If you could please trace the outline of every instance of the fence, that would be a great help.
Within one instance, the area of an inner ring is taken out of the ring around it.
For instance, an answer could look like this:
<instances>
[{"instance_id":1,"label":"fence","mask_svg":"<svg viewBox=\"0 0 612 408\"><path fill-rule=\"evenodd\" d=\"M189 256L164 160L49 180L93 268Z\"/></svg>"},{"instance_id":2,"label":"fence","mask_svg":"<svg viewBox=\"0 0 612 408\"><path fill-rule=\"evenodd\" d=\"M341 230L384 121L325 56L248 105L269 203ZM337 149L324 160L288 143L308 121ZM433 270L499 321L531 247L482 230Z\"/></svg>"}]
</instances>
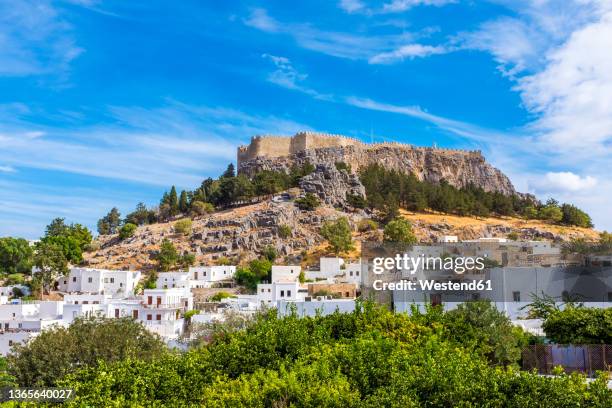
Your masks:
<instances>
[{"instance_id":1,"label":"fence","mask_svg":"<svg viewBox=\"0 0 612 408\"><path fill-rule=\"evenodd\" d=\"M612 345L531 345L523 348L522 355L522 367L526 370L531 370L535 369L542 374L551 374L554 367L561 366L567 372L583 372L590 376L594 376L597 371L605 371L612 372Z\"/></svg>"}]
</instances>

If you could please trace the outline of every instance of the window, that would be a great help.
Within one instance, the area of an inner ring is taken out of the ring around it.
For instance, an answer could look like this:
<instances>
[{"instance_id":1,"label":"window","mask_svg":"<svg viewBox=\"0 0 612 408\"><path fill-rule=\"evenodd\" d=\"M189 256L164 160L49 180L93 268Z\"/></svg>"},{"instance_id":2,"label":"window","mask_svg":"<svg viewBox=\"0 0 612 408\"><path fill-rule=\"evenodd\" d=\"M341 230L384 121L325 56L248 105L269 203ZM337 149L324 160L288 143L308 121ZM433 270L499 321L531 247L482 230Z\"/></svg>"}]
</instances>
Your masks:
<instances>
[{"instance_id":1,"label":"window","mask_svg":"<svg viewBox=\"0 0 612 408\"><path fill-rule=\"evenodd\" d=\"M22 323L18 323L18 328L22 328Z\"/></svg>"},{"instance_id":2,"label":"window","mask_svg":"<svg viewBox=\"0 0 612 408\"><path fill-rule=\"evenodd\" d=\"M76 282L76 277L73 277L73 282Z\"/></svg>"},{"instance_id":3,"label":"window","mask_svg":"<svg viewBox=\"0 0 612 408\"><path fill-rule=\"evenodd\" d=\"M13 317L17 316L16 315L13 311L12 316Z\"/></svg>"},{"instance_id":4,"label":"window","mask_svg":"<svg viewBox=\"0 0 612 408\"><path fill-rule=\"evenodd\" d=\"M262 288L261 291L263 294L265 290Z\"/></svg>"},{"instance_id":5,"label":"window","mask_svg":"<svg viewBox=\"0 0 612 408\"><path fill-rule=\"evenodd\" d=\"M271 291L271 289L268 289L268 293L272 292Z\"/></svg>"},{"instance_id":6,"label":"window","mask_svg":"<svg viewBox=\"0 0 612 408\"><path fill-rule=\"evenodd\" d=\"M114 283L114 277L111 277L110 279L110 283Z\"/></svg>"},{"instance_id":7,"label":"window","mask_svg":"<svg viewBox=\"0 0 612 408\"><path fill-rule=\"evenodd\" d=\"M83 304L87 304L90 302L87 301L83 301Z\"/></svg>"},{"instance_id":8,"label":"window","mask_svg":"<svg viewBox=\"0 0 612 408\"><path fill-rule=\"evenodd\" d=\"M152 296L148 296L147 300L147 304L151 305L152 303Z\"/></svg>"},{"instance_id":9,"label":"window","mask_svg":"<svg viewBox=\"0 0 612 408\"><path fill-rule=\"evenodd\" d=\"M92 283L93 282L93 278L92 277L88 277L88 283Z\"/></svg>"},{"instance_id":10,"label":"window","mask_svg":"<svg viewBox=\"0 0 612 408\"><path fill-rule=\"evenodd\" d=\"M138 319L138 310L133 310L132 315L134 319Z\"/></svg>"},{"instance_id":11,"label":"window","mask_svg":"<svg viewBox=\"0 0 612 408\"><path fill-rule=\"evenodd\" d=\"M287 293L287 297L291 297L291 290L288 290Z\"/></svg>"},{"instance_id":12,"label":"window","mask_svg":"<svg viewBox=\"0 0 612 408\"><path fill-rule=\"evenodd\" d=\"M120 309L115 309L115 318L119 318L120 314Z\"/></svg>"},{"instance_id":13,"label":"window","mask_svg":"<svg viewBox=\"0 0 612 408\"><path fill-rule=\"evenodd\" d=\"M150 321L152 320L152 315L151 314L147 314L147 320Z\"/></svg>"},{"instance_id":14,"label":"window","mask_svg":"<svg viewBox=\"0 0 612 408\"><path fill-rule=\"evenodd\" d=\"M123 287L123 283L120 283L119 286L122 287Z\"/></svg>"},{"instance_id":15,"label":"window","mask_svg":"<svg viewBox=\"0 0 612 408\"><path fill-rule=\"evenodd\" d=\"M156 319L157 321L161 321L161 314L157 314L156 317Z\"/></svg>"},{"instance_id":16,"label":"window","mask_svg":"<svg viewBox=\"0 0 612 408\"><path fill-rule=\"evenodd\" d=\"M280 297L284 297L284 290L281 290L280 293Z\"/></svg>"},{"instance_id":17,"label":"window","mask_svg":"<svg viewBox=\"0 0 612 408\"><path fill-rule=\"evenodd\" d=\"M350 275L352 278L353 274L353 271L350 271L349 273L349 277Z\"/></svg>"},{"instance_id":18,"label":"window","mask_svg":"<svg viewBox=\"0 0 612 408\"><path fill-rule=\"evenodd\" d=\"M75 304L79 304L79 301L77 300L76 299Z\"/></svg>"},{"instance_id":19,"label":"window","mask_svg":"<svg viewBox=\"0 0 612 408\"><path fill-rule=\"evenodd\" d=\"M350 293L348 292L346 292L345 295L345 297L348 297L346 298L350 297Z\"/></svg>"},{"instance_id":20,"label":"window","mask_svg":"<svg viewBox=\"0 0 612 408\"><path fill-rule=\"evenodd\" d=\"M520 295L520 291L514 291L513 293L512 291L513 301L516 302L520 302L521 300Z\"/></svg>"},{"instance_id":21,"label":"window","mask_svg":"<svg viewBox=\"0 0 612 408\"><path fill-rule=\"evenodd\" d=\"M355 276L359 276L359 271L355 271Z\"/></svg>"},{"instance_id":22,"label":"window","mask_svg":"<svg viewBox=\"0 0 612 408\"><path fill-rule=\"evenodd\" d=\"M13 341L11 340L9 340L8 344L10 345L8 346L12 346L13 345Z\"/></svg>"}]
</instances>

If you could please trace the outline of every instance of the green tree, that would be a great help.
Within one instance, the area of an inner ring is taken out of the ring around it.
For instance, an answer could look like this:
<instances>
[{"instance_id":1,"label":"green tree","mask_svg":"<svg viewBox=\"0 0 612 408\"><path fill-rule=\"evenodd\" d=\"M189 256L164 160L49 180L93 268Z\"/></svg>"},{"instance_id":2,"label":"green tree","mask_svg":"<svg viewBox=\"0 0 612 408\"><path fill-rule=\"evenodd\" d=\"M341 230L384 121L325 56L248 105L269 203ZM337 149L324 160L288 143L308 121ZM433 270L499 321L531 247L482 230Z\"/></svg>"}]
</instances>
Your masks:
<instances>
[{"instance_id":1,"label":"green tree","mask_svg":"<svg viewBox=\"0 0 612 408\"><path fill-rule=\"evenodd\" d=\"M594 226L589 215L575 206L568 204L563 204L561 207L562 216L560 222L567 225L573 225L586 228L590 228Z\"/></svg>"},{"instance_id":2,"label":"green tree","mask_svg":"<svg viewBox=\"0 0 612 408\"><path fill-rule=\"evenodd\" d=\"M27 343L14 345L12 353L8 357L9 373L15 377L19 385L24 387L41 386L54 386L63 377L80 369L93 368L101 362L126 361L132 359L151 360L166 351L166 347L158 336L149 332L144 326L130 318L109 319L103 318L78 318L68 328L56 327L45 330Z\"/></svg>"},{"instance_id":3,"label":"green tree","mask_svg":"<svg viewBox=\"0 0 612 408\"><path fill-rule=\"evenodd\" d=\"M346 217L341 217L334 221L328 221L324 223L321 229L321 234L327 241L335 254L352 250L354 248L352 238L352 233L350 225Z\"/></svg>"},{"instance_id":4,"label":"green tree","mask_svg":"<svg viewBox=\"0 0 612 408\"><path fill-rule=\"evenodd\" d=\"M108 235L116 233L121 223L121 218L119 210L114 206L107 214L98 221L97 225L98 233L101 235Z\"/></svg>"},{"instance_id":5,"label":"green tree","mask_svg":"<svg viewBox=\"0 0 612 408\"><path fill-rule=\"evenodd\" d=\"M187 252L178 257L177 265L178 266L182 269L186 269L195 264L195 254Z\"/></svg>"},{"instance_id":6,"label":"green tree","mask_svg":"<svg viewBox=\"0 0 612 408\"><path fill-rule=\"evenodd\" d=\"M169 207L169 212L170 216L174 216L178 214L179 212L179 203L176 188L174 185L171 188L170 192L168 195L167 203Z\"/></svg>"},{"instance_id":7,"label":"green tree","mask_svg":"<svg viewBox=\"0 0 612 408\"><path fill-rule=\"evenodd\" d=\"M318 207L320 204L319 200L314 194L310 193L306 193L304 197L299 198L295 200L295 204L302 210L311 211Z\"/></svg>"},{"instance_id":8,"label":"green tree","mask_svg":"<svg viewBox=\"0 0 612 408\"><path fill-rule=\"evenodd\" d=\"M179 259L179 255L175 247L171 241L165 238L160 245L160 249L156 257L158 264L160 270L165 271L169 271L175 266Z\"/></svg>"},{"instance_id":9,"label":"green tree","mask_svg":"<svg viewBox=\"0 0 612 408\"><path fill-rule=\"evenodd\" d=\"M195 215L204 215L213 213L215 209L213 205L211 203L200 201L194 201L191 205L191 213Z\"/></svg>"},{"instance_id":10,"label":"green tree","mask_svg":"<svg viewBox=\"0 0 612 408\"><path fill-rule=\"evenodd\" d=\"M265 279L269 281L272 266L272 262L265 258L261 258L253 260L249 263L249 269L260 281Z\"/></svg>"},{"instance_id":11,"label":"green tree","mask_svg":"<svg viewBox=\"0 0 612 408\"><path fill-rule=\"evenodd\" d=\"M251 291L255 291L258 283L261 281L249 268L242 267L238 267L234 276L234 278L237 283L244 286Z\"/></svg>"},{"instance_id":12,"label":"green tree","mask_svg":"<svg viewBox=\"0 0 612 408\"><path fill-rule=\"evenodd\" d=\"M292 230L290 226L285 224L283 224L278 227L278 234L280 238L285 239L290 238L292 235Z\"/></svg>"},{"instance_id":13,"label":"green tree","mask_svg":"<svg viewBox=\"0 0 612 408\"><path fill-rule=\"evenodd\" d=\"M236 176L235 171L235 169L233 163L230 163L227 167L223 174L222 174L220 178L232 178Z\"/></svg>"},{"instance_id":14,"label":"green tree","mask_svg":"<svg viewBox=\"0 0 612 408\"><path fill-rule=\"evenodd\" d=\"M563 214L560 208L556 205L551 203L539 209L538 214L539 218L545 220L550 221L554 223L557 223L561 221L563 217Z\"/></svg>"},{"instance_id":15,"label":"green tree","mask_svg":"<svg viewBox=\"0 0 612 408\"><path fill-rule=\"evenodd\" d=\"M137 226L135 224L129 223L125 223L121 228L119 232L119 238L122 240L126 239L133 236L137 230Z\"/></svg>"},{"instance_id":16,"label":"green tree","mask_svg":"<svg viewBox=\"0 0 612 408\"><path fill-rule=\"evenodd\" d=\"M414 244L418 241L412 230L412 226L410 222L403 218L397 218L390 222L385 226L384 231L384 241L391 242L395 242L405 244Z\"/></svg>"},{"instance_id":17,"label":"green tree","mask_svg":"<svg viewBox=\"0 0 612 408\"><path fill-rule=\"evenodd\" d=\"M5 237L0 239L0 272L7 274L21 273L30 274L33 263L33 251L27 240L20 238Z\"/></svg>"},{"instance_id":18,"label":"green tree","mask_svg":"<svg viewBox=\"0 0 612 408\"><path fill-rule=\"evenodd\" d=\"M270 245L268 245L263 249L262 253L262 257L266 259L272 263L274 263L278 256L278 252L277 252L276 248Z\"/></svg>"},{"instance_id":19,"label":"green tree","mask_svg":"<svg viewBox=\"0 0 612 408\"><path fill-rule=\"evenodd\" d=\"M186 191L182 190L180 194L179 200L178 203L179 211L184 214L187 214L189 211L189 204L188 195Z\"/></svg>"},{"instance_id":20,"label":"green tree","mask_svg":"<svg viewBox=\"0 0 612 408\"><path fill-rule=\"evenodd\" d=\"M69 271L68 266L68 261L65 256L63 248L56 243L41 241L36 246L34 258L34 264L38 270L33 278L40 284L44 294L48 294L50 289L58 277L67 275Z\"/></svg>"}]
</instances>

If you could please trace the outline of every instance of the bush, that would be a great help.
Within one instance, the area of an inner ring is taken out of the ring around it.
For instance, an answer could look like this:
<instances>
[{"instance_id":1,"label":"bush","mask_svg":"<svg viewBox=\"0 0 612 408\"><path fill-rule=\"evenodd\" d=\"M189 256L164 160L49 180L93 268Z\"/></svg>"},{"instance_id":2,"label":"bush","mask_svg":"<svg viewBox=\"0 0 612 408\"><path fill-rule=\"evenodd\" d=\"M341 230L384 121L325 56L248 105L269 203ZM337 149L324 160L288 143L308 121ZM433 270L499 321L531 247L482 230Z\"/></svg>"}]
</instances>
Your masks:
<instances>
[{"instance_id":1,"label":"bush","mask_svg":"<svg viewBox=\"0 0 612 408\"><path fill-rule=\"evenodd\" d=\"M378 229L378 225L374 220L368 219L363 219L358 222L357 227L358 231L361 232L374 231Z\"/></svg>"},{"instance_id":2,"label":"bush","mask_svg":"<svg viewBox=\"0 0 612 408\"><path fill-rule=\"evenodd\" d=\"M393 242L405 244L413 244L417 242L417 239L412 230L412 226L410 222L403 218L397 218L390 222L385 226L384 231L384 240L388 242Z\"/></svg>"},{"instance_id":3,"label":"bush","mask_svg":"<svg viewBox=\"0 0 612 408\"><path fill-rule=\"evenodd\" d=\"M199 201L196 201L191 204L191 210L192 214L200 216L210 214L214 212L215 210L214 206L211 203Z\"/></svg>"},{"instance_id":4,"label":"bush","mask_svg":"<svg viewBox=\"0 0 612 408\"><path fill-rule=\"evenodd\" d=\"M141 324L130 318L109 319L103 318L78 318L68 328L56 327L45 330L26 344L18 344L13 347L13 351L8 357L9 371L16 379L20 386L24 387L56 385L59 380L68 374L87 367L95 368L99 362L108 362L135 359L151 360L167 350L165 345L157 335L151 333Z\"/></svg>"},{"instance_id":5,"label":"bush","mask_svg":"<svg viewBox=\"0 0 612 408\"><path fill-rule=\"evenodd\" d=\"M303 197L295 200L295 204L302 210L311 211L318 207L320 204L319 200L315 195L311 193L308 193Z\"/></svg>"},{"instance_id":6,"label":"bush","mask_svg":"<svg viewBox=\"0 0 612 408\"><path fill-rule=\"evenodd\" d=\"M507 238L513 241L517 241L520 237L518 233L515 231L513 231L507 234Z\"/></svg>"},{"instance_id":7,"label":"bush","mask_svg":"<svg viewBox=\"0 0 612 408\"><path fill-rule=\"evenodd\" d=\"M338 254L341 252L345 252L353 249L353 245L351 229L350 225L346 217L341 217L334 221L326 221L321 228L321 234L328 242L334 253Z\"/></svg>"},{"instance_id":8,"label":"bush","mask_svg":"<svg viewBox=\"0 0 612 408\"><path fill-rule=\"evenodd\" d=\"M292 236L292 231L291 227L285 224L281 225L280 225L278 229L278 234L280 238L285 239L286 239Z\"/></svg>"},{"instance_id":9,"label":"bush","mask_svg":"<svg viewBox=\"0 0 612 408\"><path fill-rule=\"evenodd\" d=\"M346 171L347 173L351 173L351 165L341 161L337 161L336 163L335 161L335 166L338 171Z\"/></svg>"},{"instance_id":10,"label":"bush","mask_svg":"<svg viewBox=\"0 0 612 408\"><path fill-rule=\"evenodd\" d=\"M156 257L158 264L160 270L164 271L168 271L175 266L179 259L179 255L175 247L172 242L167 239L163 239L160 249Z\"/></svg>"},{"instance_id":11,"label":"bush","mask_svg":"<svg viewBox=\"0 0 612 408\"><path fill-rule=\"evenodd\" d=\"M121 228L119 232L119 238L122 240L132 237L137 229L137 225L130 223L125 223Z\"/></svg>"},{"instance_id":12,"label":"bush","mask_svg":"<svg viewBox=\"0 0 612 408\"><path fill-rule=\"evenodd\" d=\"M361 209L365 208L367 206L367 202L363 196L359 195L347 194L346 197L347 203L354 208Z\"/></svg>"},{"instance_id":13,"label":"bush","mask_svg":"<svg viewBox=\"0 0 612 408\"><path fill-rule=\"evenodd\" d=\"M186 236L191 234L192 230L192 220L188 218L184 218L180 220L179 220L174 223L174 229L176 233L181 234Z\"/></svg>"},{"instance_id":14,"label":"bush","mask_svg":"<svg viewBox=\"0 0 612 408\"><path fill-rule=\"evenodd\" d=\"M604 309L579 307L568 305L564 310L553 310L549 313L542 326L547 337L555 343L564 344L612 344L612 308L608 308Z\"/></svg>"},{"instance_id":15,"label":"bush","mask_svg":"<svg viewBox=\"0 0 612 408\"><path fill-rule=\"evenodd\" d=\"M223 291L219 291L221 292L218 292L209 299L213 302L219 302L223 300L223 299L235 297L235 296L229 293Z\"/></svg>"}]
</instances>

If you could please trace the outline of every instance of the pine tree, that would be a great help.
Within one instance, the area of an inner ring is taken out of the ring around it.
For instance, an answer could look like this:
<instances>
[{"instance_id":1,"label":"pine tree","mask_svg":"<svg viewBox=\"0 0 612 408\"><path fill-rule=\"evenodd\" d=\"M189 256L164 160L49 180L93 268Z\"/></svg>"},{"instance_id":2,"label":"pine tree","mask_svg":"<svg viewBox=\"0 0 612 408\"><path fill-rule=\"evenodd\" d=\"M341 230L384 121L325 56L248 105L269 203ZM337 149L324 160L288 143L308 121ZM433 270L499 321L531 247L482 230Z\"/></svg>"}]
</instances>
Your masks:
<instances>
[{"instance_id":1,"label":"pine tree","mask_svg":"<svg viewBox=\"0 0 612 408\"><path fill-rule=\"evenodd\" d=\"M235 177L235 169L233 163L230 163L225 171L222 175L221 178L230 178Z\"/></svg>"},{"instance_id":2,"label":"pine tree","mask_svg":"<svg viewBox=\"0 0 612 408\"><path fill-rule=\"evenodd\" d=\"M185 213L189 212L189 205L187 192L183 189L180 194L178 205L179 210L181 213Z\"/></svg>"},{"instance_id":3,"label":"pine tree","mask_svg":"<svg viewBox=\"0 0 612 408\"><path fill-rule=\"evenodd\" d=\"M171 217L172 216L177 215L179 211L179 206L177 193L176 188L174 185L171 188L168 198L168 203Z\"/></svg>"}]
</instances>

